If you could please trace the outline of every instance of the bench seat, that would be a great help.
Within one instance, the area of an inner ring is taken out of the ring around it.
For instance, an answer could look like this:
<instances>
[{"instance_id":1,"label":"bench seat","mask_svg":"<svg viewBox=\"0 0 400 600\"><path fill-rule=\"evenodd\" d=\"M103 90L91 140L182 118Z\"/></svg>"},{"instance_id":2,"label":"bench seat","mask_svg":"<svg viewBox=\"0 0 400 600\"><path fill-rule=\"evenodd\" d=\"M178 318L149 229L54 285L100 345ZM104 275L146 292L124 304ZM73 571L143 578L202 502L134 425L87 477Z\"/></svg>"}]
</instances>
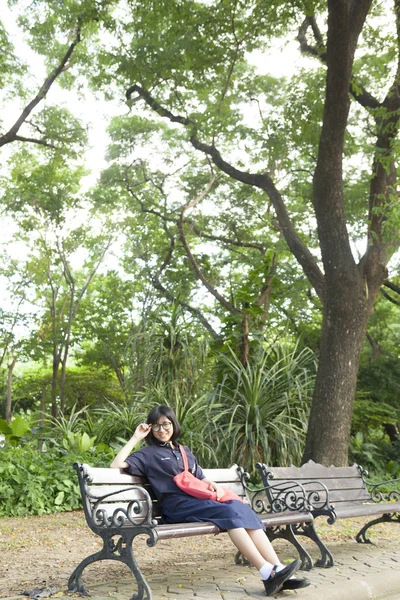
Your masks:
<instances>
[{"instance_id":1,"label":"bench seat","mask_svg":"<svg viewBox=\"0 0 400 600\"><path fill-rule=\"evenodd\" d=\"M196 523L172 524L161 524L156 526L157 535L159 540L184 537L189 537L201 535L216 534L223 532L218 526L211 522L194 522ZM311 513L298 512L286 515L282 514L274 515L258 515L265 527L275 527L284 526L289 524L308 523L312 523L313 519Z\"/></svg>"},{"instance_id":2,"label":"bench seat","mask_svg":"<svg viewBox=\"0 0 400 600\"><path fill-rule=\"evenodd\" d=\"M370 504L361 504L349 505L351 504L337 505L333 504L333 509L337 519L362 517L365 516L373 516L385 514L400 513L400 502L392 502L394 503Z\"/></svg>"}]
</instances>

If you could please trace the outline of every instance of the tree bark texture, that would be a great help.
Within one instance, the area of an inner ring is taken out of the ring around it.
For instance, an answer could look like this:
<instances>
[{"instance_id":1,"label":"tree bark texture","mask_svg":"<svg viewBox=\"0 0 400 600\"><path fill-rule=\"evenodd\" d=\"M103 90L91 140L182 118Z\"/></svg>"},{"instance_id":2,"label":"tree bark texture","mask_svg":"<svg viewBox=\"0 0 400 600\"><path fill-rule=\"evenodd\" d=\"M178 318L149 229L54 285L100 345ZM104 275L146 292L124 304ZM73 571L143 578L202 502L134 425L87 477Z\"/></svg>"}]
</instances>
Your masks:
<instances>
[{"instance_id":1,"label":"tree bark texture","mask_svg":"<svg viewBox=\"0 0 400 600\"><path fill-rule=\"evenodd\" d=\"M346 288L347 302L343 303L343 294L344 290L340 287L335 290L327 292L322 329L318 370L314 390L303 462L310 460L326 465L347 466L350 433L360 354L373 304L373 298L366 299L362 281L354 281L352 293ZM374 297L379 292L378 285Z\"/></svg>"}]
</instances>

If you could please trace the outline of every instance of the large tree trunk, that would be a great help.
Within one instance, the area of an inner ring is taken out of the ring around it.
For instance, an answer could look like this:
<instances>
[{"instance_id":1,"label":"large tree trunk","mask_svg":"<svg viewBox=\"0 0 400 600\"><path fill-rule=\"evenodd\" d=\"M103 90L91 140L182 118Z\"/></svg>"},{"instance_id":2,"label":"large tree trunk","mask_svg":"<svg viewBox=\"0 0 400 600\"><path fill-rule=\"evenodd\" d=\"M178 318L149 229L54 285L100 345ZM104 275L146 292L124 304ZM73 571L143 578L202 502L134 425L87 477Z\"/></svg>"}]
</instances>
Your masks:
<instances>
[{"instance_id":1,"label":"large tree trunk","mask_svg":"<svg viewBox=\"0 0 400 600\"><path fill-rule=\"evenodd\" d=\"M334 465L347 465L350 433L360 354L366 331L368 321L372 308L371 298L367 299L361 282L355 283L351 288L337 290L335 294L327 297L325 307L320 348L319 365L313 397L303 463L311 459L327 466ZM343 302L343 294L347 297L347 303Z\"/></svg>"}]
</instances>

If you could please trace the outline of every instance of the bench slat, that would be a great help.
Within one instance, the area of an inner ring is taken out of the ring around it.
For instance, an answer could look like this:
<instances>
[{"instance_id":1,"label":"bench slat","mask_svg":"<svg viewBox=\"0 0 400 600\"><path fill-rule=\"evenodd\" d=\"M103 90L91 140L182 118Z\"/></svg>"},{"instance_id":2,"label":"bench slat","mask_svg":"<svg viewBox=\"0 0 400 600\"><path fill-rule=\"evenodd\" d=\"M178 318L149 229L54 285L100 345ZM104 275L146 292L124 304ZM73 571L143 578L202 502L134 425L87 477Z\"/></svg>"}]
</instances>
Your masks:
<instances>
[{"instance_id":1,"label":"bench slat","mask_svg":"<svg viewBox=\"0 0 400 600\"><path fill-rule=\"evenodd\" d=\"M342 478L360 478L360 473L356 465L348 467L326 467L323 465L310 461L299 467L294 466L286 467L274 467L269 469L274 475L274 479L292 479L301 482L301 480L314 479L323 480L321 479L336 480Z\"/></svg>"},{"instance_id":2,"label":"bench slat","mask_svg":"<svg viewBox=\"0 0 400 600\"><path fill-rule=\"evenodd\" d=\"M211 534L218 534L221 530L214 523L208 522L203 522L201 523L169 524L158 525L156 528L159 539L168 539Z\"/></svg>"},{"instance_id":3,"label":"bench slat","mask_svg":"<svg viewBox=\"0 0 400 600\"><path fill-rule=\"evenodd\" d=\"M310 523L314 520L310 512L286 512L270 514L267 515L265 514L258 515L263 523L267 527L272 527L281 525L301 523Z\"/></svg>"},{"instance_id":4,"label":"bench slat","mask_svg":"<svg viewBox=\"0 0 400 600\"><path fill-rule=\"evenodd\" d=\"M205 476L213 481L218 482L222 484L232 482L240 482L239 475L237 469L237 465L233 464L230 468L224 469L202 469Z\"/></svg>"},{"instance_id":5,"label":"bench slat","mask_svg":"<svg viewBox=\"0 0 400 600\"><path fill-rule=\"evenodd\" d=\"M97 499L109 494L116 494L107 498L107 502L114 502L128 501L138 499L144 500L143 486L142 488L129 487L129 485L123 485L119 486L115 485L89 485L87 489L91 497ZM151 489L149 485L147 492Z\"/></svg>"},{"instance_id":6,"label":"bench slat","mask_svg":"<svg viewBox=\"0 0 400 600\"><path fill-rule=\"evenodd\" d=\"M340 505L335 505L335 512L338 518L349 518L361 516L370 516L395 513L400 511L400 502L395 503L381 503L371 504L347 505L344 503Z\"/></svg>"},{"instance_id":7,"label":"bench slat","mask_svg":"<svg viewBox=\"0 0 400 600\"><path fill-rule=\"evenodd\" d=\"M128 501L136 499L144 499L144 494L140 489L132 487L130 490L128 485L123 485L119 486L115 485L89 485L87 489L91 497L97 499L109 494L115 494L115 496L110 496L107 498L107 502L113 502ZM237 482L222 482L216 481L216 483L220 483L224 488L229 489L241 497L244 497L243 490L243 486ZM149 485L144 486L150 493L151 487Z\"/></svg>"},{"instance_id":8,"label":"bench slat","mask_svg":"<svg viewBox=\"0 0 400 600\"><path fill-rule=\"evenodd\" d=\"M127 473L120 469L106 468L90 467L89 465L85 465L85 471L91 478L90 484L118 484L122 485L127 484L144 484L144 478L134 476Z\"/></svg>"},{"instance_id":9,"label":"bench slat","mask_svg":"<svg viewBox=\"0 0 400 600\"><path fill-rule=\"evenodd\" d=\"M322 479L312 478L325 485L328 489L333 490L356 490L365 489L365 485L361 477L356 478L341 478L336 480L334 479L320 478ZM296 479L299 483L307 489L312 488L312 482L308 483L310 480L305 478L301 479ZM283 478L275 477L270 480L271 485L274 485L274 482L286 481L289 479L285 477Z\"/></svg>"},{"instance_id":10,"label":"bench slat","mask_svg":"<svg viewBox=\"0 0 400 600\"><path fill-rule=\"evenodd\" d=\"M200 523L170 524L163 524L156 527L159 539L167 539L221 533L221 530L214 524L210 522L204 522ZM263 515L258 515L265 526L271 527L290 524L303 523L309 523L313 521L313 516L309 513L281 513L283 514Z\"/></svg>"},{"instance_id":11,"label":"bench slat","mask_svg":"<svg viewBox=\"0 0 400 600\"><path fill-rule=\"evenodd\" d=\"M329 501L333 503L340 502L366 502L371 501L370 494L364 489L357 490L353 489L354 490L330 490L329 495Z\"/></svg>"}]
</instances>

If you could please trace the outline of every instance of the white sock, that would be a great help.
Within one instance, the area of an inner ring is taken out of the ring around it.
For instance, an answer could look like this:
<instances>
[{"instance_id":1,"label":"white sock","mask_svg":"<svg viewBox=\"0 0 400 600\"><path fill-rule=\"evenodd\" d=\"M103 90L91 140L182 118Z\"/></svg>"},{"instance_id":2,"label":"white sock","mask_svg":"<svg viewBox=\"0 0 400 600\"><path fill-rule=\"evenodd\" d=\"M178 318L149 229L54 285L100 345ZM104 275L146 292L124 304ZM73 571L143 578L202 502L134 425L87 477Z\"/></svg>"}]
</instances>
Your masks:
<instances>
[{"instance_id":1,"label":"white sock","mask_svg":"<svg viewBox=\"0 0 400 600\"><path fill-rule=\"evenodd\" d=\"M270 577L273 567L274 566L270 563L266 562L259 570L260 575L262 580L266 580Z\"/></svg>"}]
</instances>

